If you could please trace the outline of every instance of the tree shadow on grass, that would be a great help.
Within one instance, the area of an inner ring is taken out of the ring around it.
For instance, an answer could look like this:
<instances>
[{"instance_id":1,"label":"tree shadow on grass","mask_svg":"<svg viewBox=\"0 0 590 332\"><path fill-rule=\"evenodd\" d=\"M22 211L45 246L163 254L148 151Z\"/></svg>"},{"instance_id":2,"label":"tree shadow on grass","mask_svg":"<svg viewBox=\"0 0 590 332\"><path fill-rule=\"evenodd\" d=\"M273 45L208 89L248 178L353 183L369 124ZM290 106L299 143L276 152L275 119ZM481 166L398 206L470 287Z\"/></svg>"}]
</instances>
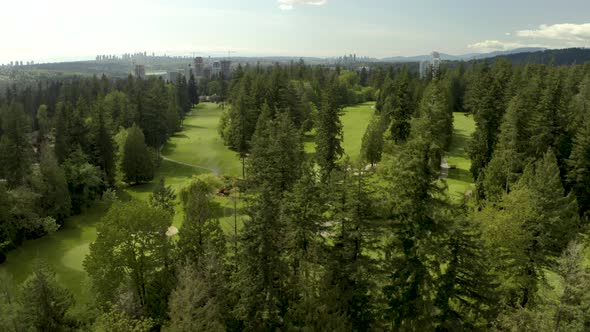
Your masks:
<instances>
[{"instance_id":1,"label":"tree shadow on grass","mask_svg":"<svg viewBox=\"0 0 590 332\"><path fill-rule=\"evenodd\" d=\"M451 147L450 152L450 156L458 156L456 157L462 156L467 157L467 149L469 145L469 142L471 138L467 135L463 133L465 131L459 130L455 130L452 139L450 147Z\"/></svg>"},{"instance_id":2,"label":"tree shadow on grass","mask_svg":"<svg viewBox=\"0 0 590 332\"><path fill-rule=\"evenodd\" d=\"M450 169L449 171L448 178L451 179L468 183L473 183L472 175L470 171L462 169Z\"/></svg>"}]
</instances>

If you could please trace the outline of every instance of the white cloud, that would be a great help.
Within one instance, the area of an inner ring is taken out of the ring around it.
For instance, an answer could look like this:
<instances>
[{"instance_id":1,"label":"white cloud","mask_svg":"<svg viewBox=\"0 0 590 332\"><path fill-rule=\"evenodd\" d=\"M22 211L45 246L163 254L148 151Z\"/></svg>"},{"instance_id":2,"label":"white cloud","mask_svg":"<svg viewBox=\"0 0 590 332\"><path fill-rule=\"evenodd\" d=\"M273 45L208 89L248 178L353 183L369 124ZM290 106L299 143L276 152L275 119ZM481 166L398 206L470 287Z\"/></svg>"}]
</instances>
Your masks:
<instances>
[{"instance_id":1,"label":"white cloud","mask_svg":"<svg viewBox=\"0 0 590 332\"><path fill-rule=\"evenodd\" d=\"M564 24L545 25L547 24L540 25L537 29L525 30L516 31L516 35L520 37L537 38L551 39L555 40L570 41L590 41L590 23L579 24L562 23Z\"/></svg>"},{"instance_id":2,"label":"white cloud","mask_svg":"<svg viewBox=\"0 0 590 332\"><path fill-rule=\"evenodd\" d=\"M278 0L279 4L279 8L284 11L293 9L295 5L313 5L318 6L327 4L327 0Z\"/></svg>"},{"instance_id":3,"label":"white cloud","mask_svg":"<svg viewBox=\"0 0 590 332\"><path fill-rule=\"evenodd\" d=\"M479 52L483 52L504 51L518 48L527 47L545 47L547 46L536 44L527 44L516 42L507 42L496 40L487 40L479 42L468 45L468 48Z\"/></svg>"}]
</instances>

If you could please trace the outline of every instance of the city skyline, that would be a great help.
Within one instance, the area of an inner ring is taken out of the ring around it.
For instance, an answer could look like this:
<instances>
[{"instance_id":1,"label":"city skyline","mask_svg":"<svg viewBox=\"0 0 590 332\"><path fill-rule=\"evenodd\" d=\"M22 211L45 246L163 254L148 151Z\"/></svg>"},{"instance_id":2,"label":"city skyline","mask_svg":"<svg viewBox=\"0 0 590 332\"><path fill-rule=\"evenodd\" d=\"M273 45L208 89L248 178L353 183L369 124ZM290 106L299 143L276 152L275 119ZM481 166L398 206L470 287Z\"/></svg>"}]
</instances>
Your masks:
<instances>
[{"instance_id":1,"label":"city skyline","mask_svg":"<svg viewBox=\"0 0 590 332\"><path fill-rule=\"evenodd\" d=\"M586 14L590 8L590 4L579 0L560 2L546 0L536 1L527 0L515 3L504 0L483 4L462 0L446 3L430 0L412 2L371 0L365 1L339 0L255 0L246 2L234 0L204 1L174 0L164 3L154 0L102 0L99 6L90 6L95 2L66 0L48 2L25 0L3 4L4 11L11 14L0 22L0 30L12 32L4 34L0 55L0 64L18 60L41 62L48 61L89 60L100 54L119 54L144 51L157 54L180 55L223 56L229 49L235 52L234 56L298 56L331 57L352 53L376 58L429 54L433 49L448 54L483 53L525 47L563 48L568 47L588 47L590 43L590 24Z\"/></svg>"}]
</instances>

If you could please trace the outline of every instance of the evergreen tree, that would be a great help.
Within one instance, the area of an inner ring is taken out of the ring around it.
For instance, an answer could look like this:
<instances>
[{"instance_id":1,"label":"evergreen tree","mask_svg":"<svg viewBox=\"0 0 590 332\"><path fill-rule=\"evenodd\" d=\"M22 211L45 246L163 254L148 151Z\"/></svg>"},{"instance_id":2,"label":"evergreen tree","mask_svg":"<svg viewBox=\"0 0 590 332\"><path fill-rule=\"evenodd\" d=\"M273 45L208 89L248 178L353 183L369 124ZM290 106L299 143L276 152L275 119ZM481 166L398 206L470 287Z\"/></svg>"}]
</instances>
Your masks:
<instances>
[{"instance_id":1,"label":"evergreen tree","mask_svg":"<svg viewBox=\"0 0 590 332\"><path fill-rule=\"evenodd\" d=\"M71 201L72 212L76 214L81 212L82 208L90 205L95 199L101 195L104 189L104 184L101 171L98 167L94 166L89 163L85 154L78 148L66 159L62 165L65 173L68 185Z\"/></svg>"},{"instance_id":2,"label":"evergreen tree","mask_svg":"<svg viewBox=\"0 0 590 332\"><path fill-rule=\"evenodd\" d=\"M10 187L14 187L23 184L25 180L30 175L32 152L31 141L27 135L30 131L30 123L25 113L22 105L13 103L4 114L2 122L2 128L4 133L0 139L0 171Z\"/></svg>"},{"instance_id":3,"label":"evergreen tree","mask_svg":"<svg viewBox=\"0 0 590 332\"><path fill-rule=\"evenodd\" d=\"M155 148L158 153L160 148L165 142L169 135L169 129L167 125L168 94L164 82L160 79L153 79L148 81L149 87L144 96L140 114L140 126L145 136L145 143L151 147Z\"/></svg>"},{"instance_id":4,"label":"evergreen tree","mask_svg":"<svg viewBox=\"0 0 590 332\"><path fill-rule=\"evenodd\" d=\"M579 130L575 138L572 150L571 155L568 161L569 168L568 177L569 182L572 186L572 189L576 196L579 204L581 216L583 216L590 211L590 116L587 116L583 125Z\"/></svg>"},{"instance_id":5,"label":"evergreen tree","mask_svg":"<svg viewBox=\"0 0 590 332\"><path fill-rule=\"evenodd\" d=\"M19 316L29 327L39 331L68 331L71 323L66 315L68 310L74 303L73 297L68 290L57 284L54 272L50 271L47 266L41 265L34 271L32 275L23 285L21 291L21 299L22 307Z\"/></svg>"},{"instance_id":6,"label":"evergreen tree","mask_svg":"<svg viewBox=\"0 0 590 332\"><path fill-rule=\"evenodd\" d=\"M442 257L440 257L440 240L448 226L448 219L444 212L445 202L441 200L442 194L441 189L435 184L439 171L435 166L439 166L440 158L433 157L429 143L420 136L416 136L406 143L393 160L388 173L390 186L388 206L390 223L390 235L386 249L385 267L387 272L387 280L383 290L387 304L385 319L393 330L409 331L414 330L433 330L435 325L435 302L437 272ZM422 131L416 130L415 136ZM430 161L434 158L435 162Z\"/></svg>"},{"instance_id":7,"label":"evergreen tree","mask_svg":"<svg viewBox=\"0 0 590 332\"><path fill-rule=\"evenodd\" d=\"M45 215L55 218L58 223L63 224L64 219L70 215L71 205L70 195L68 189L68 185L64 170L58 164L55 156L52 150L46 144L41 150L40 173L40 186L39 190L40 196L39 204Z\"/></svg>"},{"instance_id":8,"label":"evergreen tree","mask_svg":"<svg viewBox=\"0 0 590 332\"><path fill-rule=\"evenodd\" d=\"M143 133L140 128L135 125L127 130L127 138L125 142L122 160L122 170L124 174L124 180L129 183L137 183L150 181L154 175L154 171L153 158L145 142Z\"/></svg>"},{"instance_id":9,"label":"evergreen tree","mask_svg":"<svg viewBox=\"0 0 590 332\"><path fill-rule=\"evenodd\" d=\"M372 201L366 176L361 167L353 173L343 172L337 172L330 178L331 182L325 189L336 192L330 198L327 205L333 207L328 212L332 226L329 231L333 239L333 245L328 247L324 274L320 291L321 303L326 306L330 313L337 315L343 314L354 331L368 331L375 327L376 313L374 305L375 284L371 277L376 271L376 263L368 254L376 249L378 239L375 235L380 233L375 226Z\"/></svg>"},{"instance_id":10,"label":"evergreen tree","mask_svg":"<svg viewBox=\"0 0 590 332\"><path fill-rule=\"evenodd\" d=\"M390 132L390 136L397 144L404 143L407 139L410 133L410 120L413 112L410 85L410 79L407 67L403 67L402 71L395 78L393 82L393 94L390 99L386 99L386 103L389 102L389 105L385 104L386 111L390 115L391 121Z\"/></svg>"},{"instance_id":11,"label":"evergreen tree","mask_svg":"<svg viewBox=\"0 0 590 332\"><path fill-rule=\"evenodd\" d=\"M170 302L170 323L163 331L178 332L203 331L226 331L229 320L228 313L228 308L225 302L225 295L223 269L218 260L212 264L206 264L205 267L198 270L191 264L183 266L180 270L178 278L178 285L171 295Z\"/></svg>"},{"instance_id":12,"label":"evergreen tree","mask_svg":"<svg viewBox=\"0 0 590 332\"><path fill-rule=\"evenodd\" d=\"M275 329L282 325L285 312L284 302L287 298L288 267L281 254L286 234L284 225L277 216L283 194L291 189L300 176L303 157L303 147L300 136L286 113L279 114L277 119L272 121L269 108L265 106L259 120L252 142L252 149L248 167L249 181L258 192L250 201L247 210L250 220L245 222L242 234L242 249L238 277L240 281L238 285L240 298L235 311L236 315L245 325L246 329Z\"/></svg>"},{"instance_id":13,"label":"evergreen tree","mask_svg":"<svg viewBox=\"0 0 590 332\"><path fill-rule=\"evenodd\" d=\"M472 161L471 171L475 179L479 178L480 171L487 166L492 157L493 152L497 139L498 130L506 107L506 91L509 78L506 68L502 66L495 66L490 70L486 62L475 70L474 75L475 78L468 87L465 99L465 108L474 114L474 118L476 123L476 130L473 136L469 153Z\"/></svg>"},{"instance_id":14,"label":"evergreen tree","mask_svg":"<svg viewBox=\"0 0 590 332\"><path fill-rule=\"evenodd\" d=\"M558 303L554 316L554 331L586 331L590 325L590 321L587 316L590 311L590 297L587 295L590 288L590 273L584 263L584 247L576 242L571 242L564 252L559 261L557 272L562 281L564 288Z\"/></svg>"},{"instance_id":15,"label":"evergreen tree","mask_svg":"<svg viewBox=\"0 0 590 332\"><path fill-rule=\"evenodd\" d=\"M165 186L165 177L160 177L160 179L149 198L149 202L152 207L161 209L168 212L173 215L175 214L174 206L175 206L176 195L174 191L171 186Z\"/></svg>"},{"instance_id":16,"label":"evergreen tree","mask_svg":"<svg viewBox=\"0 0 590 332\"><path fill-rule=\"evenodd\" d=\"M190 112L192 107L189 96L186 78L182 75L179 75L176 84L176 94L177 104L180 108L182 113L180 115L181 120L186 114Z\"/></svg>"},{"instance_id":17,"label":"evergreen tree","mask_svg":"<svg viewBox=\"0 0 590 332\"><path fill-rule=\"evenodd\" d=\"M180 129L180 116L179 114L183 112L177 102L176 93L176 89L172 86L168 86L168 101L169 99L168 106L166 112L166 123L168 130L168 136L172 136L176 131Z\"/></svg>"},{"instance_id":18,"label":"evergreen tree","mask_svg":"<svg viewBox=\"0 0 590 332\"><path fill-rule=\"evenodd\" d=\"M51 129L51 125L48 113L47 107L48 106L43 104L41 105L40 105L37 111L37 117L36 115L38 125L39 127L39 138L40 140L44 140L46 136L50 133Z\"/></svg>"},{"instance_id":19,"label":"evergreen tree","mask_svg":"<svg viewBox=\"0 0 590 332\"><path fill-rule=\"evenodd\" d=\"M374 114L366 129L366 130L362 139L361 154L364 160L368 162L373 166L380 162L383 149L383 136L386 129L385 125L387 125L386 117Z\"/></svg>"},{"instance_id":20,"label":"evergreen tree","mask_svg":"<svg viewBox=\"0 0 590 332\"><path fill-rule=\"evenodd\" d=\"M187 87L188 94L188 98L191 105L193 107L199 103L199 98L197 90L197 86L195 78L193 73L191 69Z\"/></svg>"},{"instance_id":21,"label":"evergreen tree","mask_svg":"<svg viewBox=\"0 0 590 332\"><path fill-rule=\"evenodd\" d=\"M130 98L131 94L127 94L123 92L114 90L108 93L102 100L102 105L106 113L110 116L111 122L111 130L116 131L121 127L128 128L134 124L139 122L139 115L135 106L131 104Z\"/></svg>"},{"instance_id":22,"label":"evergreen tree","mask_svg":"<svg viewBox=\"0 0 590 332\"><path fill-rule=\"evenodd\" d=\"M264 107L263 112L259 118L255 133L252 142L251 153L248 162L248 180L256 186L263 185L269 185L275 192L279 194L290 189L295 182L300 177L301 167L304 156L303 145L301 139L301 135L293 125L287 113L279 114L277 118L273 120L270 116L270 108Z\"/></svg>"},{"instance_id":23,"label":"evergreen tree","mask_svg":"<svg viewBox=\"0 0 590 332\"><path fill-rule=\"evenodd\" d=\"M342 125L340 118L342 111L338 102L336 82L331 82L327 88L322 102L322 106L318 118L316 141L316 160L322 171L322 178L326 181L329 176L330 172L336 168L336 164L344 152L341 143L343 138Z\"/></svg>"},{"instance_id":24,"label":"evergreen tree","mask_svg":"<svg viewBox=\"0 0 590 332\"><path fill-rule=\"evenodd\" d=\"M110 186L114 186L116 174L115 151L115 144L112 137L110 119L102 102L98 102L95 106L93 114L93 121L90 127L90 138L93 149L93 163L101 168L105 175L105 182Z\"/></svg>"},{"instance_id":25,"label":"evergreen tree","mask_svg":"<svg viewBox=\"0 0 590 332\"><path fill-rule=\"evenodd\" d=\"M63 162L72 153L79 147L87 150L89 146L87 139L87 135L88 131L83 118L86 106L86 101L82 98L79 99L75 110L70 102L60 102L57 106L57 112L55 120L56 135L55 140L55 152L59 162Z\"/></svg>"},{"instance_id":26,"label":"evergreen tree","mask_svg":"<svg viewBox=\"0 0 590 332\"><path fill-rule=\"evenodd\" d=\"M194 265L199 270L203 267L205 255L220 258L225 254L225 241L223 232L220 227L219 222L216 216L220 208L218 203L212 200L216 181L208 181L207 178L197 178L192 179L188 185L180 193L180 197L185 212L183 226L179 233L178 249L182 260Z\"/></svg>"}]
</instances>

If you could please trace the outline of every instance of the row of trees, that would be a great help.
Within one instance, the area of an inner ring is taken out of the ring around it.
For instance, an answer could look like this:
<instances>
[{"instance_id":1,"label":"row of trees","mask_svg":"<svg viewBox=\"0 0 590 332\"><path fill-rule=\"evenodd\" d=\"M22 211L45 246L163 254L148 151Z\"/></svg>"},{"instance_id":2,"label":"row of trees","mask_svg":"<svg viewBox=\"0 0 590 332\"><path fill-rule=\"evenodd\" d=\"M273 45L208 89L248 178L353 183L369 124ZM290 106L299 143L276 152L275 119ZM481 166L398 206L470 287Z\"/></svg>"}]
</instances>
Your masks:
<instances>
[{"instance_id":1,"label":"row of trees","mask_svg":"<svg viewBox=\"0 0 590 332\"><path fill-rule=\"evenodd\" d=\"M213 196L219 180L212 176L195 177L178 192L185 218L177 239L167 230L173 219L175 193L161 181L148 202L115 202L99 226L99 234L83 264L91 280L95 303L88 306L89 315L74 315L68 295L45 272L34 275L25 286L49 279L48 292L31 291L43 300L24 307L26 286L13 302L4 301L1 308L16 318L2 320L6 331L17 330L23 321L41 330L52 329L206 331L328 330L345 331L423 331L498 330L583 331L588 329L590 276L584 262L585 213L570 180L572 160L588 160L588 149L578 147L587 140L574 138L570 155L562 157L557 145L549 143L519 161L524 162L522 173L512 172L499 191L485 191L491 168L504 139L510 131L505 123L524 125L530 122L508 120L515 95L524 94L530 81L526 75L517 84L513 78L528 68L513 68L500 61L486 69L479 65L445 70L433 81L420 81L405 69L387 74L380 85L375 114L363 141L364 162L354 164L343 155L341 114L344 103L340 96L341 73L326 71L319 101L310 96L317 154L304 154L305 122L297 122L297 103L272 104L271 91L263 88L261 107L245 102L244 114L257 114L250 138L245 140L245 178L239 182L240 195L245 201L243 228L232 237L221 229L219 203ZM466 204L449 199L445 181L440 179L440 163L452 140L453 112L467 109L475 118L477 126L471 150L479 194ZM578 78L570 91L562 88L559 101L548 105L547 114L560 114L557 107L583 107L583 78ZM239 103L256 94L242 86L248 72L231 84L230 114ZM486 93L503 91L514 89L506 110L496 105ZM540 66L539 71L571 72L583 77L590 74L584 67L556 68ZM269 89L276 85L267 82L283 70L276 68L258 79ZM20 320L31 310L47 313L43 319ZM551 120L554 137L566 130ZM540 116L542 108L519 110ZM547 279L560 286L555 291L546 285ZM295 87L309 83L304 76L300 83L289 82ZM375 170L366 169L366 162L378 164ZM484 114L492 107L504 114ZM543 75L543 85L552 86ZM588 118L585 109L578 114Z\"/></svg>"},{"instance_id":2,"label":"row of trees","mask_svg":"<svg viewBox=\"0 0 590 332\"><path fill-rule=\"evenodd\" d=\"M5 98L0 99L0 199L5 207L0 215L0 252L4 258L5 251L19 245L23 240L38 237L63 224L67 216L80 213L85 207L89 206L107 190L125 184L132 184L150 181L153 177L160 149L169 136L180 128L182 119L196 100L184 78L179 78L175 85L165 83L160 79L138 80L131 77L124 80L110 81L104 76L100 80L93 78L51 83L47 85L40 84L34 95L29 88L19 91L10 89ZM30 108L35 102L40 103L37 108Z\"/></svg>"}]
</instances>

